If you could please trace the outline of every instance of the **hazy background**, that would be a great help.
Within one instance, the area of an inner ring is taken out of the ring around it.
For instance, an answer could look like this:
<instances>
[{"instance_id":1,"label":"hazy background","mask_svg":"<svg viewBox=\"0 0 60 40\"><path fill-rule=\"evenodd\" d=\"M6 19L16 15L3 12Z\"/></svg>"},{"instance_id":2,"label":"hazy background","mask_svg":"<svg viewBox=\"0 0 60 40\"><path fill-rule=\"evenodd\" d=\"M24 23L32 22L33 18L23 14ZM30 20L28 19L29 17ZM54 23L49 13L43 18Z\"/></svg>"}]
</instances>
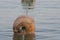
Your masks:
<instances>
[{"instance_id":1,"label":"hazy background","mask_svg":"<svg viewBox=\"0 0 60 40\"><path fill-rule=\"evenodd\" d=\"M36 33L35 31L36 35L36 40L60 40L60 0L36 0L36 2L34 10L30 13L29 12L29 16L32 16L34 18L36 25ZM0 0L0 40L12 40L13 33L12 30L13 23L16 18L21 15L25 15L24 11L23 11L20 1L22 0Z\"/></svg>"}]
</instances>

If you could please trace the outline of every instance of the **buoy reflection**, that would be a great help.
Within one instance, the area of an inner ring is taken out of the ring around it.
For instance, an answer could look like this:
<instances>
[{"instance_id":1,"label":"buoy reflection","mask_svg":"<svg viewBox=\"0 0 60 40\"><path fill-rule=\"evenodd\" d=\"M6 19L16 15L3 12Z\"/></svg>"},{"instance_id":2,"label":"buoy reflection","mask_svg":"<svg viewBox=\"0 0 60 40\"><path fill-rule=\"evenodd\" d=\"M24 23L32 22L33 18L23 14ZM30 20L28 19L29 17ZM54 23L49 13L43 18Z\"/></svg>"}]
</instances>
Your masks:
<instances>
[{"instance_id":1,"label":"buoy reflection","mask_svg":"<svg viewBox=\"0 0 60 40\"><path fill-rule=\"evenodd\" d=\"M35 34L25 34L27 35L23 35L25 36L24 39L25 40L35 40ZM13 40L23 40L22 35L20 34L14 34L13 36Z\"/></svg>"}]
</instances>

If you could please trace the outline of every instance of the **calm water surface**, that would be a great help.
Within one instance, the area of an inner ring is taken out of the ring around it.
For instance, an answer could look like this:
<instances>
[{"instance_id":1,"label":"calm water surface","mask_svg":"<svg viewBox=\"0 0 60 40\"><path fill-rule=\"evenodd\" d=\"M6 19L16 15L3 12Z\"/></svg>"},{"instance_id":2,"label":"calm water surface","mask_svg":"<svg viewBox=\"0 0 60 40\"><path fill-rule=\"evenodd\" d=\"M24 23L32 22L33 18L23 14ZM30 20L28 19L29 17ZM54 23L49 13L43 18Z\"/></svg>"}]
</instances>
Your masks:
<instances>
[{"instance_id":1,"label":"calm water surface","mask_svg":"<svg viewBox=\"0 0 60 40\"><path fill-rule=\"evenodd\" d=\"M35 8L32 13L31 11L29 14L29 16L31 16L35 19L36 27L35 37L36 35L35 40L60 40L60 0L36 0ZM12 29L13 23L16 18L21 15L25 15L25 14L22 8L21 3L20 1L22 0L0 0L0 40L13 40L13 34ZM31 40L32 40L32 39L31 38Z\"/></svg>"}]
</instances>

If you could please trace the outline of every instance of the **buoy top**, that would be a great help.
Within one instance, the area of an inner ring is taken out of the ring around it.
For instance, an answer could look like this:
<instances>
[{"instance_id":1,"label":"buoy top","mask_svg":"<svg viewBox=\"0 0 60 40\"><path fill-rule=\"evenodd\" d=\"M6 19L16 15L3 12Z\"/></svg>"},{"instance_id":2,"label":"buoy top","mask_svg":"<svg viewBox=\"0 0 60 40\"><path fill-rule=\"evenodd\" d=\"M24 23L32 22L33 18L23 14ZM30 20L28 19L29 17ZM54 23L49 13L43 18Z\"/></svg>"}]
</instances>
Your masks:
<instances>
[{"instance_id":1,"label":"buoy top","mask_svg":"<svg viewBox=\"0 0 60 40\"><path fill-rule=\"evenodd\" d=\"M13 25L14 26L16 26L22 22L26 22L29 23L34 22L32 18L28 16L20 16L22 17L18 17L15 21Z\"/></svg>"}]
</instances>

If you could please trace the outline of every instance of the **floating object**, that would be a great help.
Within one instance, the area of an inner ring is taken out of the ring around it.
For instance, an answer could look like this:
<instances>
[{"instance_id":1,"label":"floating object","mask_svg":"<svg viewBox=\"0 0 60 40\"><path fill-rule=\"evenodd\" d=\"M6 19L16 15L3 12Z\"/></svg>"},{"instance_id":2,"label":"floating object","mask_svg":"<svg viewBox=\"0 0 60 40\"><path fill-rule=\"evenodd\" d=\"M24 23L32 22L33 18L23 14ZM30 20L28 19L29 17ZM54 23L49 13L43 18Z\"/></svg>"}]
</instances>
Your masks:
<instances>
[{"instance_id":1,"label":"floating object","mask_svg":"<svg viewBox=\"0 0 60 40\"><path fill-rule=\"evenodd\" d=\"M32 17L27 16L27 15L29 11L27 10L34 9L34 3L35 3L35 0L21 0L22 5L23 9L25 9L26 10L26 16L21 16L17 18L16 20L14 21L14 24L13 24L13 31L15 36L17 34L19 36L18 34L20 34L20 36L21 36L20 38L18 37L19 39L17 39L14 37L13 40L21 40L22 39L22 40L25 40L25 38L27 37L27 35L29 36L30 39L30 35L27 34L34 34L35 31L35 23ZM35 40L31 37L31 39L30 40ZM29 39L26 39L26 40L29 40ZM21 37L22 37L22 38ZM14 38L15 38L15 39ZM21 39L20 39L21 38Z\"/></svg>"},{"instance_id":2,"label":"floating object","mask_svg":"<svg viewBox=\"0 0 60 40\"><path fill-rule=\"evenodd\" d=\"M23 34L24 31L24 34L28 34L36 32L35 31L35 25L34 21L31 17L27 16L21 16L17 18L14 22L13 27L13 31L14 33L18 33Z\"/></svg>"}]
</instances>

